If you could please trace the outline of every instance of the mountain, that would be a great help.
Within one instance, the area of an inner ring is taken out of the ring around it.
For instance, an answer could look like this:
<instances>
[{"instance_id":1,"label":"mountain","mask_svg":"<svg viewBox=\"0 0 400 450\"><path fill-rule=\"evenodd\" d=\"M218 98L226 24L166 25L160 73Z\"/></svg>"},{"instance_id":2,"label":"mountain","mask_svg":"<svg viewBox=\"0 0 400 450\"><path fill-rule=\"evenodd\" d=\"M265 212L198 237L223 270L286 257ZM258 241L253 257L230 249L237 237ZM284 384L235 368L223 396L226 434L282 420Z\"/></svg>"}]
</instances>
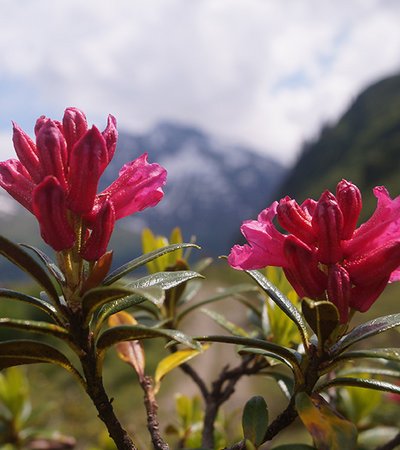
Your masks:
<instances>
[{"instance_id":1,"label":"mountain","mask_svg":"<svg viewBox=\"0 0 400 450\"><path fill-rule=\"evenodd\" d=\"M175 226L180 226L185 240L189 241L192 235L197 236L197 241L204 249L203 255L217 256L221 254L227 254L243 220L256 216L258 210L265 206L264 200L278 185L285 173L285 169L278 163L246 147L221 141L193 127L170 123L161 123L146 133L135 135L121 132L114 158L101 178L101 188L108 186L118 175L119 170L123 164L136 158L144 152L149 152L149 162L156 162L164 166L169 172L163 200L156 207L136 214L119 222L120 225L114 234L110 247L117 250L114 255L120 258L115 263L121 263L138 255L140 251L139 235L144 226L148 226L156 233L168 235ZM16 203L5 191L0 190L0 232L6 237L18 242L23 242L42 247L38 226L33 216ZM19 276L8 262L0 258L0 280Z\"/></svg>"},{"instance_id":2,"label":"mountain","mask_svg":"<svg viewBox=\"0 0 400 450\"><path fill-rule=\"evenodd\" d=\"M115 169L146 151L149 155L149 161L159 163L167 169L168 175L164 199L155 207L137 214L125 221L124 225L133 230L141 230L146 224L155 232L168 235L175 226L181 227L185 240L189 240L193 234L207 254L215 256L228 253L242 221L255 216L258 210L265 206L265 199L278 185L285 173L284 167L270 158L262 155L247 147L222 141L211 136L196 128L174 123L161 123L145 134L135 136L120 133L117 151L109 171L105 173L103 184L110 181L109 173L115 174Z\"/></svg>"},{"instance_id":3,"label":"mountain","mask_svg":"<svg viewBox=\"0 0 400 450\"><path fill-rule=\"evenodd\" d=\"M357 96L349 108L336 124L324 127L317 139L304 145L299 159L273 196L278 199L287 194L301 201L308 197L317 198L326 189L334 190L337 182L344 178L350 180L359 186L363 194L364 218L371 213L376 203L372 193L372 187L379 185L385 185L393 196L400 194L400 75L395 75L373 84Z\"/></svg>"}]
</instances>

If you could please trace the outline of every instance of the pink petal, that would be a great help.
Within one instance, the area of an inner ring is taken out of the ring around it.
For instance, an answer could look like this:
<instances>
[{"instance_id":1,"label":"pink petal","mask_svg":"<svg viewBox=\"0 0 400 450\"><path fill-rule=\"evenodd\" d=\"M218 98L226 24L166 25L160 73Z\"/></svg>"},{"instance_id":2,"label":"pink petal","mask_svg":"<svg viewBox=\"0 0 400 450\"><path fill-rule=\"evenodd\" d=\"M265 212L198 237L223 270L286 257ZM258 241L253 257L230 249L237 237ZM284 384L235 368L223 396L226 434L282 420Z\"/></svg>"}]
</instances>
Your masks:
<instances>
[{"instance_id":1,"label":"pink petal","mask_svg":"<svg viewBox=\"0 0 400 450\"><path fill-rule=\"evenodd\" d=\"M355 229L362 207L362 202L361 193L357 186L345 180L338 183L336 191L336 198L343 215L343 220L344 222L342 234L342 239L347 240L351 238Z\"/></svg>"},{"instance_id":2,"label":"pink petal","mask_svg":"<svg viewBox=\"0 0 400 450\"><path fill-rule=\"evenodd\" d=\"M110 115L109 114L107 122L107 126L102 133L105 140L107 149L108 157L108 162L110 162L114 155L117 143L118 135L116 124L116 120L114 116Z\"/></svg>"},{"instance_id":3,"label":"pink petal","mask_svg":"<svg viewBox=\"0 0 400 450\"><path fill-rule=\"evenodd\" d=\"M363 285L353 286L351 294L350 307L358 311L362 312L366 312L379 297L384 290L388 282L389 278L387 277L374 282L367 285Z\"/></svg>"},{"instance_id":4,"label":"pink petal","mask_svg":"<svg viewBox=\"0 0 400 450\"><path fill-rule=\"evenodd\" d=\"M135 160L123 166L119 173L119 177L107 188L98 196L101 204L106 198L111 201L115 209L116 219L119 219L149 207L155 206L163 197L162 187L165 183L167 174L165 169L156 163L149 164L147 161L147 154L144 154Z\"/></svg>"},{"instance_id":5,"label":"pink petal","mask_svg":"<svg viewBox=\"0 0 400 450\"><path fill-rule=\"evenodd\" d=\"M283 244L286 237L278 231L272 221L275 216L278 203L274 202L271 206L260 213L257 220L252 220L244 222L240 230L250 244L242 246L237 245L232 248L227 262L234 268L245 270L255 269L268 266L287 266L287 262L283 249Z\"/></svg>"},{"instance_id":6,"label":"pink petal","mask_svg":"<svg viewBox=\"0 0 400 450\"><path fill-rule=\"evenodd\" d=\"M9 194L23 206L30 211L33 212L32 207L32 195L35 185L26 169L18 159L10 159L0 163L0 186L4 188Z\"/></svg>"},{"instance_id":7,"label":"pink petal","mask_svg":"<svg viewBox=\"0 0 400 450\"><path fill-rule=\"evenodd\" d=\"M16 153L18 157L21 162L29 172L33 180L37 183L42 179L42 173L35 143L31 139L16 123L13 123L13 142Z\"/></svg>"},{"instance_id":8,"label":"pink petal","mask_svg":"<svg viewBox=\"0 0 400 450\"><path fill-rule=\"evenodd\" d=\"M329 300L336 306L339 312L341 323L347 323L348 321L350 297L351 297L351 283L349 274L343 267L338 264L330 267L328 274L328 280L327 291Z\"/></svg>"},{"instance_id":9,"label":"pink petal","mask_svg":"<svg viewBox=\"0 0 400 450\"><path fill-rule=\"evenodd\" d=\"M67 145L69 155L70 154L74 145L86 132L88 128L85 114L77 108L70 107L65 110L63 118L63 132Z\"/></svg>"},{"instance_id":10,"label":"pink petal","mask_svg":"<svg viewBox=\"0 0 400 450\"><path fill-rule=\"evenodd\" d=\"M387 242L397 239L400 235L400 195L392 200L385 188L383 186L374 188L374 194L377 199L377 208L369 220L356 229L351 240L347 241L344 245L345 255L353 259L358 255L368 252L383 245Z\"/></svg>"}]
</instances>

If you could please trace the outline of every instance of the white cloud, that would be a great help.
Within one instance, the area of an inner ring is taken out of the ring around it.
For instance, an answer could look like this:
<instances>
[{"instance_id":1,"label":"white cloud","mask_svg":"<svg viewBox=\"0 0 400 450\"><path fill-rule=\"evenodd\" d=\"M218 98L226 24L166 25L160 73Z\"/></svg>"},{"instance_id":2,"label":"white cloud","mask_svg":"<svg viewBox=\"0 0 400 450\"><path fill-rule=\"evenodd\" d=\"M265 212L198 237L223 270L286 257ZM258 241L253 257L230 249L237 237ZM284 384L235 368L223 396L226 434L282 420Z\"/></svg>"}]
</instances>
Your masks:
<instances>
[{"instance_id":1,"label":"white cloud","mask_svg":"<svg viewBox=\"0 0 400 450\"><path fill-rule=\"evenodd\" d=\"M148 0L85 0L27 0L23 1L1 0L3 13L0 17L0 129L6 129L12 117L31 129L35 116L42 114L61 116L64 106L75 105L85 110L93 121L104 121L108 111L117 115L121 127L133 130L142 129L161 119L173 119L196 124L212 132L252 144L286 162L292 161L303 140L312 136L323 122L337 118L355 94L368 83L398 69L400 65L400 2L380 0L339 0L335 2L312 0L297 2L293 0Z\"/></svg>"}]
</instances>

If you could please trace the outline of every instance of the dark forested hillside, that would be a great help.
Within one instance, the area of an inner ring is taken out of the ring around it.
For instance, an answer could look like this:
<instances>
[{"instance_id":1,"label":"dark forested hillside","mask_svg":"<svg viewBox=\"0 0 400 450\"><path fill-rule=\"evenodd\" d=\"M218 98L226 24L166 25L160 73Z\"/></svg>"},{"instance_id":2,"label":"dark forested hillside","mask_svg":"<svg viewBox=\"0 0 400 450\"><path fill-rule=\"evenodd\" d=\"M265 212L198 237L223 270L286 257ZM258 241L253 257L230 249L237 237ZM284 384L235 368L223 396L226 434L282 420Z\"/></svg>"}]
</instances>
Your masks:
<instances>
[{"instance_id":1,"label":"dark forested hillside","mask_svg":"<svg viewBox=\"0 0 400 450\"><path fill-rule=\"evenodd\" d=\"M349 109L335 125L324 127L318 139L304 145L300 158L274 197L279 198L286 194L301 200L309 196L317 198L325 188L334 189L337 183L342 177L354 182L362 189L365 209L364 215L371 211L375 203L371 190L375 185L385 185L394 197L400 193L400 74L383 80L369 87L356 98Z\"/></svg>"}]
</instances>

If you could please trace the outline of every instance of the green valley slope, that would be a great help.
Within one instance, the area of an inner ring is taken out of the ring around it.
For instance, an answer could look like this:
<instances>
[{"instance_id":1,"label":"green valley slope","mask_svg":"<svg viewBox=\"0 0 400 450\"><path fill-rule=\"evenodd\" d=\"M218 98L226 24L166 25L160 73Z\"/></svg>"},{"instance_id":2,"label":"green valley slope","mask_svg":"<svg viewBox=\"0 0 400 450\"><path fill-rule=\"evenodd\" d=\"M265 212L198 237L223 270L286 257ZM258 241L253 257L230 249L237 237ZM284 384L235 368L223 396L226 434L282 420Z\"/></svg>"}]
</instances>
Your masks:
<instances>
[{"instance_id":1,"label":"green valley slope","mask_svg":"<svg viewBox=\"0 0 400 450\"><path fill-rule=\"evenodd\" d=\"M369 87L358 96L349 109L335 125L324 128L316 141L304 145L301 156L279 190L274 197L279 198L285 195L289 195L301 201L307 197L318 199L321 192L326 189L334 190L338 181L343 178L350 180L362 189L364 205L363 215L369 215L375 204L375 200L372 194L372 187L379 185L385 185L389 190L392 196L400 195L400 74L383 80Z\"/></svg>"}]
</instances>

